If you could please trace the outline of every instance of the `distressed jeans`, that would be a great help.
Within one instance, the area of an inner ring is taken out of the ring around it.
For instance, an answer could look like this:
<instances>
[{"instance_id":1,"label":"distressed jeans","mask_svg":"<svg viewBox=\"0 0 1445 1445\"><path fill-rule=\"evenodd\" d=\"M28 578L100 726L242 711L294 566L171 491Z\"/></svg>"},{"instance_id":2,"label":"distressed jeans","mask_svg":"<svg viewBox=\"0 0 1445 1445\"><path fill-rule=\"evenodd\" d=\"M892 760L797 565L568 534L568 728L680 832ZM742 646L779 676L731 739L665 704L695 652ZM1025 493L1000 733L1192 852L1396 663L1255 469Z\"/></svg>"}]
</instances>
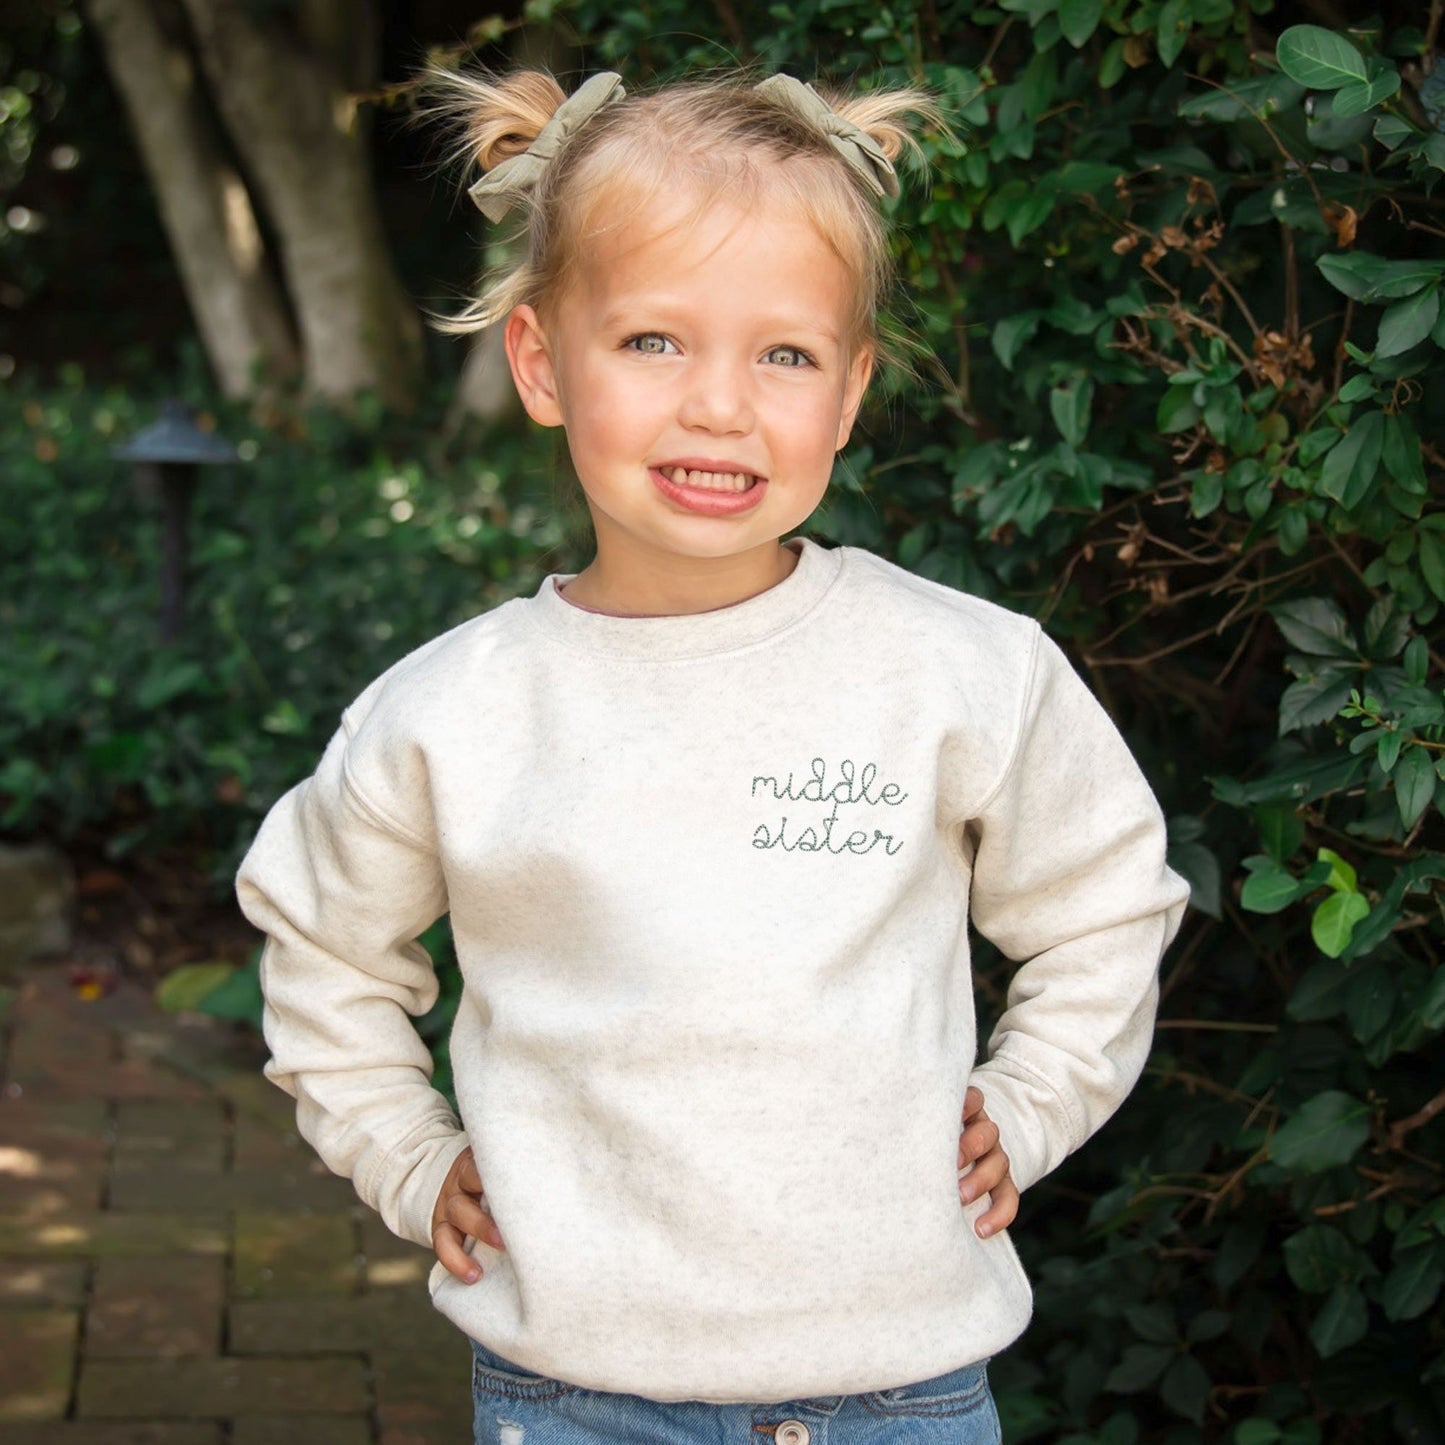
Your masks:
<instances>
[{"instance_id":1,"label":"distressed jeans","mask_svg":"<svg viewBox=\"0 0 1445 1445\"><path fill-rule=\"evenodd\" d=\"M999 1421L987 1380L986 1362L968 1365L926 1381L880 1392L800 1399L779 1404L709 1404L695 1401L659 1402L633 1395L589 1390L530 1373L472 1341L475 1445L1002 1445Z\"/></svg>"}]
</instances>

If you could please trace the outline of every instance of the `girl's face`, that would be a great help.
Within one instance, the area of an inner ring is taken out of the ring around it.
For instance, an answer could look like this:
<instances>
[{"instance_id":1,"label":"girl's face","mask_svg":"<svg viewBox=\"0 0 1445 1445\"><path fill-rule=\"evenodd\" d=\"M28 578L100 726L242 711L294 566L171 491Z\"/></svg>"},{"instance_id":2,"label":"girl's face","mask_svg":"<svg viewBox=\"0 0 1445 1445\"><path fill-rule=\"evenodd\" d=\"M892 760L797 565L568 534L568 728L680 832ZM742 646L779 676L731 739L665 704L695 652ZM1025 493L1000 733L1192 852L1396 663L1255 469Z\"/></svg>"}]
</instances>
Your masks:
<instances>
[{"instance_id":1,"label":"girl's face","mask_svg":"<svg viewBox=\"0 0 1445 1445\"><path fill-rule=\"evenodd\" d=\"M598 539L597 580L617 600L662 595L664 587L712 581L742 597L780 581L778 538L803 524L824 496L835 452L845 444L871 371L871 355L850 338L851 284L846 267L806 219L774 202L746 212L723 200L698 213L687 205L606 231L544 323L530 306L518 307L507 323L508 355L528 414L543 425L563 425Z\"/></svg>"}]
</instances>

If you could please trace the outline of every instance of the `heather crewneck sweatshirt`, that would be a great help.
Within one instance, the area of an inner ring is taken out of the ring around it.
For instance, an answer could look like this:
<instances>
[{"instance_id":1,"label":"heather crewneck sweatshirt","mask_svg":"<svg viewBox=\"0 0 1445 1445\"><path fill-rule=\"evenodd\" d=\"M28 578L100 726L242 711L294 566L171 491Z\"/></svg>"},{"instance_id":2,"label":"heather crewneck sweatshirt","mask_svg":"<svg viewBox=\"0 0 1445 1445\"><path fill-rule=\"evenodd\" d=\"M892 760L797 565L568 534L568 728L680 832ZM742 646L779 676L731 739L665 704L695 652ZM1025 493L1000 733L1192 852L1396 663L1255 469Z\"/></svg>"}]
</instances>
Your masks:
<instances>
[{"instance_id":1,"label":"heather crewneck sweatshirt","mask_svg":"<svg viewBox=\"0 0 1445 1445\"><path fill-rule=\"evenodd\" d=\"M1159 956L1179 925L1188 887L1167 868L1161 812L1117 731L1067 661L1031 620L914 575L864 550L797 539L794 571L767 591L713 612L630 618L580 609L557 591L567 573L444 634L388 670L349 707L315 774L275 804L243 865L237 887L244 911L269 936L262 964L269 1077L297 1098L300 1130L398 1234L429 1246L432 1206L455 1155L470 1143L507 1250L473 1247L485 1277L468 1286L436 1266L432 1299L462 1329L520 1366L580 1385L667 1400L766 1401L887 1389L993 1355L1026 1326L1031 1292L1007 1232L982 1241L957 1194L956 1151L966 1085L980 1086L1022 1189L1052 1169L1110 1116L1139 1075L1150 1043ZM464 986L450 1047L460 1119L430 1085L430 1058L411 1025L438 993L418 935L448 909ZM967 925L968 918L1017 965L985 1062L978 1055Z\"/></svg>"}]
</instances>

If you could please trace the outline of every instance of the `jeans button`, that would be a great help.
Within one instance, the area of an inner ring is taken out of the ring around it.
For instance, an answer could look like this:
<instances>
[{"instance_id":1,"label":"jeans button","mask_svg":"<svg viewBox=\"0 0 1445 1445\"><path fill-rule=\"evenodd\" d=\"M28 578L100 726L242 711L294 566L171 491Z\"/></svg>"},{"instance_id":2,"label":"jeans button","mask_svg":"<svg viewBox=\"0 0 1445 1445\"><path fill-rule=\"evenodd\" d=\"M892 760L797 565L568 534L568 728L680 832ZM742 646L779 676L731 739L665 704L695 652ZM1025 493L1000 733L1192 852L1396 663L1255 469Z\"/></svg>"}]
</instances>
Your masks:
<instances>
[{"instance_id":1,"label":"jeans button","mask_svg":"<svg viewBox=\"0 0 1445 1445\"><path fill-rule=\"evenodd\" d=\"M789 1419L779 1424L776 1429L775 1436L776 1445L809 1445L811 1437L808 1427L799 1420Z\"/></svg>"}]
</instances>

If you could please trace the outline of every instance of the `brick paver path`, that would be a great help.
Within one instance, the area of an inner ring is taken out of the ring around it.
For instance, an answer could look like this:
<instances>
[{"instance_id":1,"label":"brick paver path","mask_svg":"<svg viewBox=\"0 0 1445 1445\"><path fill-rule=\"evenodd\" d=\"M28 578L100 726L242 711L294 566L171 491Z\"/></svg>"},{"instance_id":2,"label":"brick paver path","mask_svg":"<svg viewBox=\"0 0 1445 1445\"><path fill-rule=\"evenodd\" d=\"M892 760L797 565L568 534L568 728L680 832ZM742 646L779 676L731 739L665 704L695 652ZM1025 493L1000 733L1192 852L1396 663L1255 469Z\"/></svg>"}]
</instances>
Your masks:
<instances>
[{"instance_id":1,"label":"brick paver path","mask_svg":"<svg viewBox=\"0 0 1445 1445\"><path fill-rule=\"evenodd\" d=\"M88 1002L74 994L60 970L42 968L0 987L0 1445L470 1445L469 1350L460 1334L430 1307L425 1286L429 1255L392 1237L295 1134L291 1102L259 1075L260 1049L225 1028L178 1022L159 1014L136 985Z\"/></svg>"}]
</instances>

